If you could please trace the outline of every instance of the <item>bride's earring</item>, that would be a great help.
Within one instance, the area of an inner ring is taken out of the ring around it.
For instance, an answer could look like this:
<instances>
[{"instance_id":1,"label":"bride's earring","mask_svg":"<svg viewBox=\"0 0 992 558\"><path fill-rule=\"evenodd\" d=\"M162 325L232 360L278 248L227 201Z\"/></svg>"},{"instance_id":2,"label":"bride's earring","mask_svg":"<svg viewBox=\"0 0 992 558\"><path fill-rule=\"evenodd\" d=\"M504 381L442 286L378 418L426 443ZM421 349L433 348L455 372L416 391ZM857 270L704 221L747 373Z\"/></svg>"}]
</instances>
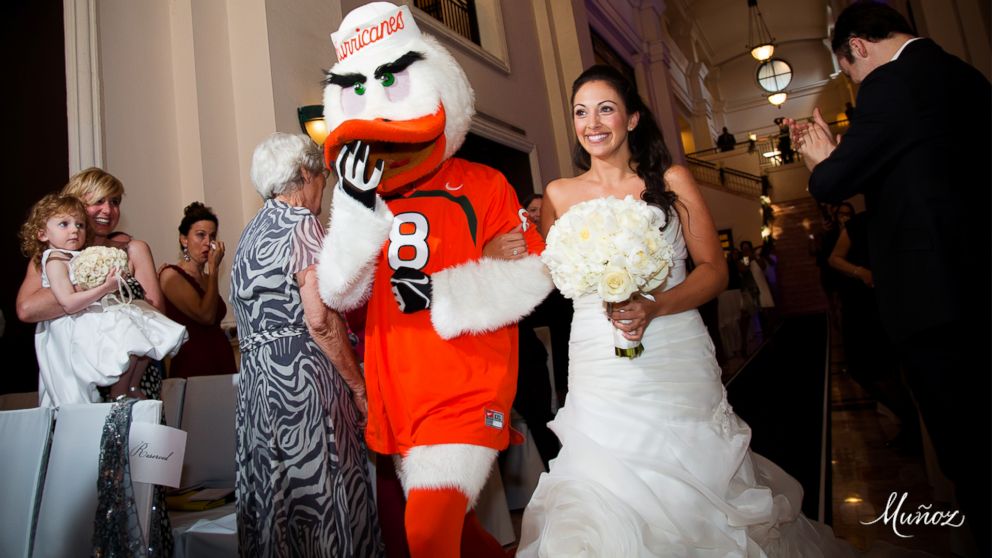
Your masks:
<instances>
[{"instance_id":1,"label":"bride's earring","mask_svg":"<svg viewBox=\"0 0 992 558\"><path fill-rule=\"evenodd\" d=\"M182 250L183 258L185 262L190 262L191 260L190 256L188 252L187 246L183 245Z\"/></svg>"}]
</instances>

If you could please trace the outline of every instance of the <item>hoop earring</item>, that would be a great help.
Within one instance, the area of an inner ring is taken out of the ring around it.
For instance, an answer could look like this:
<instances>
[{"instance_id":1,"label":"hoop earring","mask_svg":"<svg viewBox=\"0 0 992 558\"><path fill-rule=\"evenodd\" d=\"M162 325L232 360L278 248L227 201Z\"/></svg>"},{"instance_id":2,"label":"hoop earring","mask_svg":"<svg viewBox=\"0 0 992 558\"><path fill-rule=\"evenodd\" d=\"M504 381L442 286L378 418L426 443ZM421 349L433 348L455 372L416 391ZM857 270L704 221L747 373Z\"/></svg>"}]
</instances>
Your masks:
<instances>
[{"instance_id":1,"label":"hoop earring","mask_svg":"<svg viewBox=\"0 0 992 558\"><path fill-rule=\"evenodd\" d=\"M182 246L182 252L183 258L185 262L190 262L191 260L188 250L186 246Z\"/></svg>"}]
</instances>

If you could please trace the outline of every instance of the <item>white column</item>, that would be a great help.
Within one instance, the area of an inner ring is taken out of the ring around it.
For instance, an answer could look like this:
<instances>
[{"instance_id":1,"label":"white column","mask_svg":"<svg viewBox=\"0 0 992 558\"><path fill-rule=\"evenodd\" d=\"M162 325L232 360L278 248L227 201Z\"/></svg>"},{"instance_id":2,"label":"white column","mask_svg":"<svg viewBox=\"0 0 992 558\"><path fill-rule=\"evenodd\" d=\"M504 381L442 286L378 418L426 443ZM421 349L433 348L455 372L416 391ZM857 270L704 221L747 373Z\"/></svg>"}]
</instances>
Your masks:
<instances>
[{"instance_id":1,"label":"white column","mask_svg":"<svg viewBox=\"0 0 992 558\"><path fill-rule=\"evenodd\" d=\"M63 0L65 37L65 44L69 162L69 175L73 174L82 169L94 166L103 166L104 156L100 86L98 37L96 15L96 0Z\"/></svg>"}]
</instances>

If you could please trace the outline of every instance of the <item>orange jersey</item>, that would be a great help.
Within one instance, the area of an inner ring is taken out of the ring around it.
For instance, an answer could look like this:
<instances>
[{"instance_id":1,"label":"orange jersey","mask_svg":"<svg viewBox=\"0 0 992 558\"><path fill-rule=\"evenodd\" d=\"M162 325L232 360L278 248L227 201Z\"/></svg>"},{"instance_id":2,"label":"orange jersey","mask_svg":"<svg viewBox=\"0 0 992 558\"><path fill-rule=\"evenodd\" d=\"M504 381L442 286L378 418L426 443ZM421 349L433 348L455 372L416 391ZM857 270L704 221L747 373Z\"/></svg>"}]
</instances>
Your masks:
<instances>
[{"instance_id":1,"label":"orange jersey","mask_svg":"<svg viewBox=\"0 0 992 558\"><path fill-rule=\"evenodd\" d=\"M510 410L515 393L518 360L516 324L483 334L464 334L449 340L441 339L431 323L430 309L408 314L401 313L392 292L390 279L396 267L415 267L428 275L481 258L485 244L496 236L510 231L527 219L505 177L491 168L459 159L448 159L422 186L386 203L394 215L393 228L378 260L367 316L365 366L369 413L366 435L369 448L383 454L404 453L413 446L449 443L466 443L501 449L508 444ZM539 254L544 248L543 240L532 226L524 232L530 254Z\"/></svg>"}]
</instances>

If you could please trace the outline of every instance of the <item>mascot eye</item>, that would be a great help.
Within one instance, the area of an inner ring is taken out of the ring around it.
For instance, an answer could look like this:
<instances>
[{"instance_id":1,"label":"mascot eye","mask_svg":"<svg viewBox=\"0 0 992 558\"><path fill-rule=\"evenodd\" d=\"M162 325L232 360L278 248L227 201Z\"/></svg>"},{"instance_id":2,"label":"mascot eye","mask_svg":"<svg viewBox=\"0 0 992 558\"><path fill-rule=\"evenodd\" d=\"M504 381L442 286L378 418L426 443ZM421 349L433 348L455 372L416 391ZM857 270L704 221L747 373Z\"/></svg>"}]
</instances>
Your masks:
<instances>
[{"instance_id":1,"label":"mascot eye","mask_svg":"<svg viewBox=\"0 0 992 558\"><path fill-rule=\"evenodd\" d=\"M410 94L411 88L411 77L408 70L404 70L396 73L387 72L383 73L379 78L381 84L387 98L392 102L398 102L402 101Z\"/></svg>"},{"instance_id":2,"label":"mascot eye","mask_svg":"<svg viewBox=\"0 0 992 558\"><path fill-rule=\"evenodd\" d=\"M352 86L342 88L340 96L341 107L344 114L349 117L353 117L360 113L364 110L366 103L366 86L362 83L357 83Z\"/></svg>"}]
</instances>

